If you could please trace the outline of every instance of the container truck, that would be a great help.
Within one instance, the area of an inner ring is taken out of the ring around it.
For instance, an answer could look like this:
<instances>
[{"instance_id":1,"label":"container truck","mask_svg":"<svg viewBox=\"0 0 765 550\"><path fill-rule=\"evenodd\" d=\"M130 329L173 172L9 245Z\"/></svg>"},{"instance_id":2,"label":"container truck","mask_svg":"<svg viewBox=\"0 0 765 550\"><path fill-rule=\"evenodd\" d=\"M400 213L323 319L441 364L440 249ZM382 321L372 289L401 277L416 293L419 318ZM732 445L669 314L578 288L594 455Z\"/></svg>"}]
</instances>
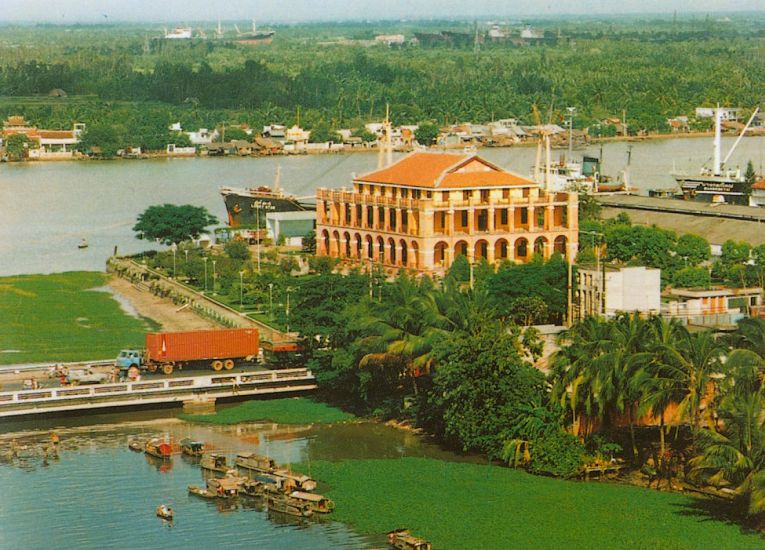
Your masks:
<instances>
[{"instance_id":1,"label":"container truck","mask_svg":"<svg viewBox=\"0 0 765 550\"><path fill-rule=\"evenodd\" d=\"M132 366L142 371L155 372L160 369L167 376L176 369L202 367L209 367L216 371L230 370L239 362L256 358L259 352L259 332L254 328L243 329L203 330L194 331L146 333L145 349L123 349L115 361L124 375Z\"/></svg>"}]
</instances>

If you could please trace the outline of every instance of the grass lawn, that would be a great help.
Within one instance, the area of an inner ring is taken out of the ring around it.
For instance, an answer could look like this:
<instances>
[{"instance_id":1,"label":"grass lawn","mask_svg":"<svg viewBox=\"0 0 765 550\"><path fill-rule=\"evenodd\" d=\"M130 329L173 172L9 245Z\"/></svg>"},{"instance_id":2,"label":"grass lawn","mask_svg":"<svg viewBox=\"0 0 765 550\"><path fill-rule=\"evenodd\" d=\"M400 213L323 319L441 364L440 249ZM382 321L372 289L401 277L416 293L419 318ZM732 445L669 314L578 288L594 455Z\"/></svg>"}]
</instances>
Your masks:
<instances>
[{"instance_id":1,"label":"grass lawn","mask_svg":"<svg viewBox=\"0 0 765 550\"><path fill-rule=\"evenodd\" d=\"M354 416L329 405L304 398L284 398L286 399L263 400L255 400L247 401L234 407L223 409L212 415L197 415L181 414L180 418L188 421L218 424L235 424L241 422L248 422L265 420L285 424L302 424L331 423L340 422L354 419Z\"/></svg>"},{"instance_id":2,"label":"grass lawn","mask_svg":"<svg viewBox=\"0 0 765 550\"><path fill-rule=\"evenodd\" d=\"M105 285L107 275L94 272L69 272L55 275L29 275L0 278L0 364L67 361L114 358L123 347L143 346L145 333L149 328L147 322L127 315L109 293L89 290Z\"/></svg>"},{"instance_id":3,"label":"grass lawn","mask_svg":"<svg viewBox=\"0 0 765 550\"><path fill-rule=\"evenodd\" d=\"M613 484L572 482L534 476L508 468L417 458L404 458L395 460L357 460L334 462L311 462L311 476L320 481L320 489L337 503L332 519L349 524L362 533L379 535L395 528L407 527L416 535L430 540L437 549L663 549L732 549L765 548L765 538L755 533L744 533L738 525L712 518L704 509L703 502L682 495Z\"/></svg>"}]
</instances>

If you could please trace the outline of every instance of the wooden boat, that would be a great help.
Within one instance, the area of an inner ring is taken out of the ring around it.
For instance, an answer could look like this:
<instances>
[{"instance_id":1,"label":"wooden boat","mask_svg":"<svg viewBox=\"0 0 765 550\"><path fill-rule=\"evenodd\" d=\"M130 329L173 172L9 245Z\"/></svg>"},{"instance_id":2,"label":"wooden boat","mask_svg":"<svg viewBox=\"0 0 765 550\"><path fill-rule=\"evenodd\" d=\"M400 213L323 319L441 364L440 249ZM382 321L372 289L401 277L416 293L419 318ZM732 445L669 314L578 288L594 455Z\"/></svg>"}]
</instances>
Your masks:
<instances>
[{"instance_id":1,"label":"wooden boat","mask_svg":"<svg viewBox=\"0 0 765 550\"><path fill-rule=\"evenodd\" d=\"M208 489L193 485L188 485L188 493L204 498L212 499L217 498L216 493Z\"/></svg>"},{"instance_id":2,"label":"wooden boat","mask_svg":"<svg viewBox=\"0 0 765 550\"><path fill-rule=\"evenodd\" d=\"M138 440L131 440L128 444L129 449L133 451L140 452L144 450L145 448L145 444Z\"/></svg>"},{"instance_id":3,"label":"wooden boat","mask_svg":"<svg viewBox=\"0 0 765 550\"><path fill-rule=\"evenodd\" d=\"M266 474L273 472L277 467L275 462L271 457L248 452L236 454L235 465L236 467Z\"/></svg>"},{"instance_id":4,"label":"wooden boat","mask_svg":"<svg viewBox=\"0 0 765 550\"><path fill-rule=\"evenodd\" d=\"M290 492L293 490L297 490L307 492L315 491L317 484L310 476L300 474L284 469L276 469L270 474L284 479L283 485L285 485L285 492ZM288 488L291 484L292 488L288 489Z\"/></svg>"},{"instance_id":5,"label":"wooden boat","mask_svg":"<svg viewBox=\"0 0 765 550\"><path fill-rule=\"evenodd\" d=\"M267 504L269 511L272 511L294 516L303 517L310 517L313 512L310 504L302 500L293 498L287 495L279 494L269 494L267 498Z\"/></svg>"},{"instance_id":6,"label":"wooden boat","mask_svg":"<svg viewBox=\"0 0 765 550\"><path fill-rule=\"evenodd\" d=\"M289 496L295 499L307 502L312 508L313 512L320 513L331 513L335 506L334 502L330 499L321 495L313 493L309 493L298 491L293 491Z\"/></svg>"},{"instance_id":7,"label":"wooden boat","mask_svg":"<svg viewBox=\"0 0 765 550\"><path fill-rule=\"evenodd\" d=\"M195 457L199 457L203 456L204 452L204 443L187 438L180 440L181 452L185 455Z\"/></svg>"},{"instance_id":8,"label":"wooden boat","mask_svg":"<svg viewBox=\"0 0 765 550\"><path fill-rule=\"evenodd\" d=\"M213 453L203 454L199 465L204 469L225 474L232 470L231 466L228 463L226 456Z\"/></svg>"},{"instance_id":9,"label":"wooden boat","mask_svg":"<svg viewBox=\"0 0 765 550\"><path fill-rule=\"evenodd\" d=\"M426 540L412 536L407 529L396 529L398 530L391 531L387 534L389 546L401 550L432 550L432 544Z\"/></svg>"},{"instance_id":10,"label":"wooden boat","mask_svg":"<svg viewBox=\"0 0 765 550\"><path fill-rule=\"evenodd\" d=\"M172 455L172 446L158 438L154 438L146 441L144 448L144 452L149 455L164 460L169 460Z\"/></svg>"},{"instance_id":11,"label":"wooden boat","mask_svg":"<svg viewBox=\"0 0 765 550\"><path fill-rule=\"evenodd\" d=\"M166 505L162 504L156 508L156 515L161 518L169 521L173 519L174 515L173 509Z\"/></svg>"},{"instance_id":12,"label":"wooden boat","mask_svg":"<svg viewBox=\"0 0 765 550\"><path fill-rule=\"evenodd\" d=\"M214 493L218 498L233 498L237 496L243 483L244 479L237 477L227 477L221 478L212 478L207 481L207 490Z\"/></svg>"},{"instance_id":13,"label":"wooden boat","mask_svg":"<svg viewBox=\"0 0 765 550\"><path fill-rule=\"evenodd\" d=\"M282 485L283 480L268 474L260 474L253 478L244 480L240 487L240 494L243 494L247 496L262 497L269 493L283 493L284 491Z\"/></svg>"}]
</instances>

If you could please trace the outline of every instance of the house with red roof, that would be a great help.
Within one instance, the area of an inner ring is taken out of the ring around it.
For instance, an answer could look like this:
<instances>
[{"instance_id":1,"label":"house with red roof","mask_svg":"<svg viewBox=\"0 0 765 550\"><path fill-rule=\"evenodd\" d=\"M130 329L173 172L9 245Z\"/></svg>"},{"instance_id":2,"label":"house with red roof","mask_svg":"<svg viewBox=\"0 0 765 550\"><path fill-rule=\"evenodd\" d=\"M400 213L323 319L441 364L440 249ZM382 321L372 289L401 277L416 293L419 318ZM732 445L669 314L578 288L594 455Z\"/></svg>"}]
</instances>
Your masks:
<instances>
[{"instance_id":1,"label":"house with red roof","mask_svg":"<svg viewBox=\"0 0 765 550\"><path fill-rule=\"evenodd\" d=\"M3 144L8 137L17 134L25 134L29 140L29 145L27 158L49 160L71 158L85 128L84 124L74 123L72 130L53 130L39 129L27 122L23 116L10 116L4 121L1 136Z\"/></svg>"},{"instance_id":2,"label":"house with red roof","mask_svg":"<svg viewBox=\"0 0 765 550\"><path fill-rule=\"evenodd\" d=\"M750 200L750 206L765 207L765 178L763 178L753 184L751 189Z\"/></svg>"},{"instance_id":3,"label":"house with red roof","mask_svg":"<svg viewBox=\"0 0 765 550\"><path fill-rule=\"evenodd\" d=\"M555 193L547 191L534 182L504 169L474 154L430 152L414 152L390 165L354 178L352 189L317 189L317 254L336 257L349 264L367 268L377 263L392 273L401 268L428 274L443 275L458 255L464 255L471 263L483 259L493 264L503 261L528 262L536 253L548 259L555 251L570 259L574 255L578 244L578 196L574 193Z\"/></svg>"}]
</instances>

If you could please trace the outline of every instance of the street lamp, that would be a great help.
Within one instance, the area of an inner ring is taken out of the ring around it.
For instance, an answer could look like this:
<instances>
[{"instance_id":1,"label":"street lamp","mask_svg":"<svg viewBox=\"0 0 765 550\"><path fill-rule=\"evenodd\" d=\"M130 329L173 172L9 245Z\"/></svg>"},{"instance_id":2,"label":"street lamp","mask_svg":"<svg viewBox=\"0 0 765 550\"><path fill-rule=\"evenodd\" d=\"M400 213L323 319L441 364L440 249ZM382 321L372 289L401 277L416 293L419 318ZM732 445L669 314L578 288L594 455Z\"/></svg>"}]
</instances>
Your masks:
<instances>
[{"instance_id":1,"label":"street lamp","mask_svg":"<svg viewBox=\"0 0 765 550\"><path fill-rule=\"evenodd\" d=\"M176 278L176 255L177 249L178 247L176 243L172 243L171 248L173 256L173 278Z\"/></svg>"},{"instance_id":2,"label":"street lamp","mask_svg":"<svg viewBox=\"0 0 765 550\"><path fill-rule=\"evenodd\" d=\"M269 319L273 321L273 283L269 283L268 285L269 289Z\"/></svg>"},{"instance_id":3,"label":"street lamp","mask_svg":"<svg viewBox=\"0 0 765 550\"><path fill-rule=\"evenodd\" d=\"M217 294L216 293L216 284L217 280L216 267L216 260L212 260L213 270L213 295Z\"/></svg>"},{"instance_id":4,"label":"street lamp","mask_svg":"<svg viewBox=\"0 0 765 550\"><path fill-rule=\"evenodd\" d=\"M204 289L205 293L206 293L208 289L207 280L207 265L208 257L204 256L206 257L203 257L204 267Z\"/></svg>"},{"instance_id":5,"label":"street lamp","mask_svg":"<svg viewBox=\"0 0 765 550\"><path fill-rule=\"evenodd\" d=\"M290 292L295 289L290 288L292 287L287 287L286 290L287 297L286 304L285 315L286 313L286 321L287 325L286 328L288 333L290 329L289 325L290 305Z\"/></svg>"},{"instance_id":6,"label":"street lamp","mask_svg":"<svg viewBox=\"0 0 765 550\"><path fill-rule=\"evenodd\" d=\"M572 145L573 123L573 119L576 113L576 107L566 107L569 114L569 160L572 155Z\"/></svg>"},{"instance_id":7,"label":"street lamp","mask_svg":"<svg viewBox=\"0 0 765 550\"><path fill-rule=\"evenodd\" d=\"M243 277L244 271L240 271L239 273L240 277L240 309L243 309Z\"/></svg>"}]
</instances>

